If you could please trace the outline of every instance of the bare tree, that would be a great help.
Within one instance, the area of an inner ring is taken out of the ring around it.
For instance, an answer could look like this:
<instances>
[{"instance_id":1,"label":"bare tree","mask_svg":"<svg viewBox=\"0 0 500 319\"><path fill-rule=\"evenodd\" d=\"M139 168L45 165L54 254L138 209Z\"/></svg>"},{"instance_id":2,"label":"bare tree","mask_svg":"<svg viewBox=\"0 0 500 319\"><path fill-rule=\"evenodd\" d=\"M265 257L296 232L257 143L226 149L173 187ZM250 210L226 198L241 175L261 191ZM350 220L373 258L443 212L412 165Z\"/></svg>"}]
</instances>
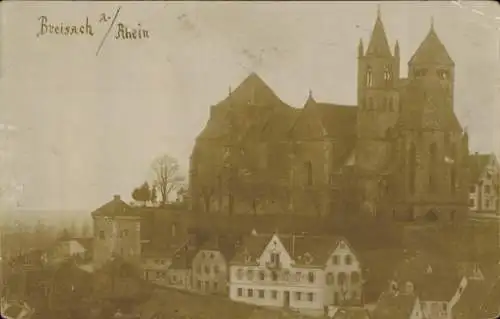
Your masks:
<instances>
[{"instance_id":1,"label":"bare tree","mask_svg":"<svg viewBox=\"0 0 500 319\"><path fill-rule=\"evenodd\" d=\"M152 165L152 168L154 176L154 184L156 188L160 191L161 197L160 203L163 205L168 201L168 197L170 193L178 188L184 179L180 174L180 167L178 163L177 159L165 154L155 159Z\"/></svg>"}]
</instances>

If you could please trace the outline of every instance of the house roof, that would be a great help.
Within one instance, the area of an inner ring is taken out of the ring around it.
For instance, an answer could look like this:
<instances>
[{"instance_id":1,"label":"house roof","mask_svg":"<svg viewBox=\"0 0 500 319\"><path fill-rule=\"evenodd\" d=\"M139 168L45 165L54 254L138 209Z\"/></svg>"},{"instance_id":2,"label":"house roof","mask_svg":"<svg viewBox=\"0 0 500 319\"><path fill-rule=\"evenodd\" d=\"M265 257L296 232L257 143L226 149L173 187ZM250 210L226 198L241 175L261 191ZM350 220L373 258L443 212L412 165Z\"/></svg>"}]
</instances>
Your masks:
<instances>
[{"instance_id":1,"label":"house roof","mask_svg":"<svg viewBox=\"0 0 500 319\"><path fill-rule=\"evenodd\" d=\"M406 282L413 282L415 290L422 300L449 301L456 292L463 277L457 263L443 259L441 259L434 255L421 253L420 255L404 259L397 267L395 273L395 278L400 284L400 286L404 286ZM441 283L438 285L434 284L437 282Z\"/></svg>"},{"instance_id":2,"label":"house roof","mask_svg":"<svg viewBox=\"0 0 500 319\"><path fill-rule=\"evenodd\" d=\"M116 194L113 199L109 202L103 205L91 213L92 217L96 217L100 216L105 217L122 217L131 216L138 217L138 211L133 208L126 203Z\"/></svg>"},{"instance_id":3,"label":"house roof","mask_svg":"<svg viewBox=\"0 0 500 319\"><path fill-rule=\"evenodd\" d=\"M327 103L315 103L313 106L320 118L321 122L329 137L351 137L356 135L357 106L349 105L343 105Z\"/></svg>"},{"instance_id":4,"label":"house roof","mask_svg":"<svg viewBox=\"0 0 500 319\"><path fill-rule=\"evenodd\" d=\"M484 173L487 166L490 162L493 155L494 154L481 154L478 153L474 154L470 154L469 159L470 179L472 183L478 183L480 178L483 173Z\"/></svg>"},{"instance_id":5,"label":"house roof","mask_svg":"<svg viewBox=\"0 0 500 319\"><path fill-rule=\"evenodd\" d=\"M333 236L299 236L276 234L278 238L284 246L291 258L298 264L324 265L331 254L337 247L341 240L348 244L347 240L341 237ZM232 260L233 263L244 263L249 256L252 262L259 258L266 246L274 235L252 235L244 237L242 242L235 255ZM311 257L310 261L306 261L307 257Z\"/></svg>"},{"instance_id":6,"label":"house roof","mask_svg":"<svg viewBox=\"0 0 500 319\"><path fill-rule=\"evenodd\" d=\"M453 307L452 310L453 316L457 318L480 318L481 307L490 292L492 287L495 283L481 281L477 281L469 280L461 296Z\"/></svg>"},{"instance_id":7,"label":"house roof","mask_svg":"<svg viewBox=\"0 0 500 319\"><path fill-rule=\"evenodd\" d=\"M175 255L172 258L172 262L168 269L177 270L186 270L191 269L192 265L192 261L195 256L197 252L196 250L191 250L186 246L187 247L183 247L176 251Z\"/></svg>"},{"instance_id":8,"label":"house roof","mask_svg":"<svg viewBox=\"0 0 500 319\"><path fill-rule=\"evenodd\" d=\"M483 302L480 308L483 318L495 318L499 315L500 311L499 312L500 306L500 279L497 279L493 284L487 295L483 300Z\"/></svg>"},{"instance_id":9,"label":"house roof","mask_svg":"<svg viewBox=\"0 0 500 319\"><path fill-rule=\"evenodd\" d=\"M439 38L433 26L432 26L425 38L420 45L410 60L408 64L433 64L450 65L454 65L454 63L447 51L445 47Z\"/></svg>"},{"instance_id":10,"label":"house roof","mask_svg":"<svg viewBox=\"0 0 500 319\"><path fill-rule=\"evenodd\" d=\"M384 292L381 296L373 312L373 319L384 319L388 318L393 319L409 319L412 312L417 301L417 296L413 294L396 294L388 292Z\"/></svg>"},{"instance_id":11,"label":"house roof","mask_svg":"<svg viewBox=\"0 0 500 319\"><path fill-rule=\"evenodd\" d=\"M281 100L261 77L255 73L251 73L234 91L230 92L226 98L212 107L212 117L198 136L197 139L208 139L225 138L231 140L237 140L244 137L252 122L263 123L270 114L279 109L287 110L292 108Z\"/></svg>"},{"instance_id":12,"label":"house roof","mask_svg":"<svg viewBox=\"0 0 500 319\"><path fill-rule=\"evenodd\" d=\"M10 305L4 309L3 308L4 315L8 317L9 318L18 318L18 316L24 311L28 311L22 306L17 304L13 304L11 305Z\"/></svg>"},{"instance_id":13,"label":"house roof","mask_svg":"<svg viewBox=\"0 0 500 319\"><path fill-rule=\"evenodd\" d=\"M421 300L428 301L450 301L451 299L457 292L462 278L455 276L446 277L429 274L425 274L418 279L413 281L416 290ZM438 285L435 283L439 283Z\"/></svg>"}]
</instances>

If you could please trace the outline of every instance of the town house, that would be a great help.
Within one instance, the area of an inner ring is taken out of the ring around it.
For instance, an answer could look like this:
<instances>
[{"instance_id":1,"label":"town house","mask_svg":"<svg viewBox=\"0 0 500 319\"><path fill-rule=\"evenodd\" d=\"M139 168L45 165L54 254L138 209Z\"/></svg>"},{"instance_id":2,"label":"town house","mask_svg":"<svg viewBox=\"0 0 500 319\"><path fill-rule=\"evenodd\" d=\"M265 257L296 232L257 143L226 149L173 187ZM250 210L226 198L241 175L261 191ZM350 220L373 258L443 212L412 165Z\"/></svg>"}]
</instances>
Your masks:
<instances>
[{"instance_id":1,"label":"town house","mask_svg":"<svg viewBox=\"0 0 500 319\"><path fill-rule=\"evenodd\" d=\"M228 287L228 261L232 256L234 252L234 245L230 240L226 240L219 235L215 235L204 243L202 245L192 261L193 273L193 288L198 291L205 293L223 294L227 295Z\"/></svg>"},{"instance_id":2,"label":"town house","mask_svg":"<svg viewBox=\"0 0 500 319\"><path fill-rule=\"evenodd\" d=\"M237 301L263 306L288 308L312 315L323 315L328 305L352 303L360 303L360 298L362 291L361 268L356 254L345 238L325 236L307 236L274 234L272 235L252 235L244 238L230 264L230 299Z\"/></svg>"},{"instance_id":3,"label":"town house","mask_svg":"<svg viewBox=\"0 0 500 319\"><path fill-rule=\"evenodd\" d=\"M471 213L480 213L499 214L500 181L500 167L497 159L494 154L480 154L476 153L470 156L470 161L469 165L471 170L470 177L471 183L469 193L469 205Z\"/></svg>"}]
</instances>

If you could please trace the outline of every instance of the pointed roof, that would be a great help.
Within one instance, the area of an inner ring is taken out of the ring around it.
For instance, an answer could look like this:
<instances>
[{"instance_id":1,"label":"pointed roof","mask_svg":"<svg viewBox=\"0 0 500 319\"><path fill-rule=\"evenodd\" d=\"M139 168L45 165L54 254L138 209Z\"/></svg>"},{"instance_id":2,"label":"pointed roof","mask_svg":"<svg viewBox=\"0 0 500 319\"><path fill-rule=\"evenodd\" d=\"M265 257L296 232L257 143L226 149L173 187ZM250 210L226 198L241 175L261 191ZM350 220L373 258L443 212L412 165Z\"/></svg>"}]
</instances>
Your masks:
<instances>
[{"instance_id":1,"label":"pointed roof","mask_svg":"<svg viewBox=\"0 0 500 319\"><path fill-rule=\"evenodd\" d=\"M237 107L241 105L248 105L267 106L282 105L284 104L265 81L260 76L254 72L253 72L245 78L237 88L232 91L226 99L219 103L219 105L226 104L233 107Z\"/></svg>"},{"instance_id":2,"label":"pointed roof","mask_svg":"<svg viewBox=\"0 0 500 319\"><path fill-rule=\"evenodd\" d=\"M483 173L484 173L487 166L491 161L494 156L494 154L481 154L477 153L469 156L470 179L472 183L478 183L480 178Z\"/></svg>"},{"instance_id":3,"label":"pointed roof","mask_svg":"<svg viewBox=\"0 0 500 319\"><path fill-rule=\"evenodd\" d=\"M418 299L416 295L412 294L396 294L388 292L384 292L381 296L373 313L373 318L376 319L390 318L397 319L403 319L410 318L411 314L415 307L418 303Z\"/></svg>"},{"instance_id":4,"label":"pointed roof","mask_svg":"<svg viewBox=\"0 0 500 319\"><path fill-rule=\"evenodd\" d=\"M366 53L367 56L371 55L374 56L392 56L383 24L381 19L380 12L379 12L374 26L368 47Z\"/></svg>"},{"instance_id":5,"label":"pointed roof","mask_svg":"<svg viewBox=\"0 0 500 319\"><path fill-rule=\"evenodd\" d=\"M304 107L308 107L308 106L316 104L316 102L312 94L312 90L309 90L309 94L304 106Z\"/></svg>"},{"instance_id":6,"label":"pointed roof","mask_svg":"<svg viewBox=\"0 0 500 319\"><path fill-rule=\"evenodd\" d=\"M431 27L426 37L422 42L410 60L408 64L433 64L454 65L454 63L447 51L444 45L439 38L434 28L433 24L431 24Z\"/></svg>"},{"instance_id":7,"label":"pointed roof","mask_svg":"<svg viewBox=\"0 0 500 319\"><path fill-rule=\"evenodd\" d=\"M91 213L92 217L102 216L107 217L114 217L123 216L121 217L130 216L139 216L137 212L130 206L122 200L119 195L115 195L113 199L109 202L98 208L98 209Z\"/></svg>"}]
</instances>

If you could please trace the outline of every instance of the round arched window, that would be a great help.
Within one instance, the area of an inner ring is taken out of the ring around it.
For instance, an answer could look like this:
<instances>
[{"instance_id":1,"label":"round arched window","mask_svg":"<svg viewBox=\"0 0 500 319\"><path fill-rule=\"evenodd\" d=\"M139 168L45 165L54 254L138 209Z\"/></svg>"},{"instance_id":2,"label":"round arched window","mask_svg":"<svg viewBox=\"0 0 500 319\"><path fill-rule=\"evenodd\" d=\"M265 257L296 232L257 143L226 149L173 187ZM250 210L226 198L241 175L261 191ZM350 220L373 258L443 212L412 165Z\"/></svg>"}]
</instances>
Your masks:
<instances>
[{"instance_id":1,"label":"round arched window","mask_svg":"<svg viewBox=\"0 0 500 319\"><path fill-rule=\"evenodd\" d=\"M214 265L214 272L215 274L219 274L220 270L220 267L218 265Z\"/></svg>"},{"instance_id":2,"label":"round arched window","mask_svg":"<svg viewBox=\"0 0 500 319\"><path fill-rule=\"evenodd\" d=\"M207 265L205 265L204 269L206 274L209 274L210 272L210 267Z\"/></svg>"}]
</instances>

